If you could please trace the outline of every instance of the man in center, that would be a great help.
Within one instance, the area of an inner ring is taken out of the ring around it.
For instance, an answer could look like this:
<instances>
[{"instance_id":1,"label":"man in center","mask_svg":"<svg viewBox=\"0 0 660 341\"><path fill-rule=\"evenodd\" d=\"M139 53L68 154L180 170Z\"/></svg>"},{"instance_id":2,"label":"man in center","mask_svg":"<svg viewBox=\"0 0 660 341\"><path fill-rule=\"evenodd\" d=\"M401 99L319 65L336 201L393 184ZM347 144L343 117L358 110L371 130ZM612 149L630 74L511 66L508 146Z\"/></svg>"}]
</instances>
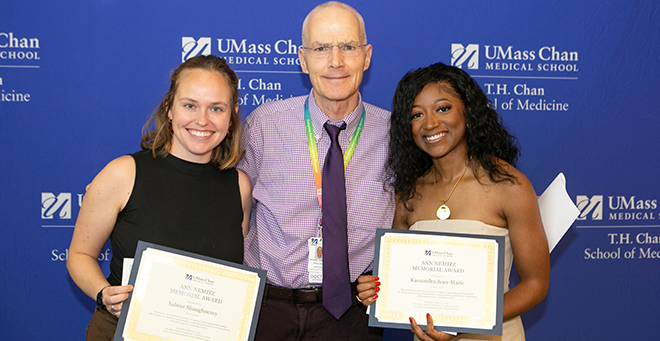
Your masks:
<instances>
[{"instance_id":1,"label":"man in center","mask_svg":"<svg viewBox=\"0 0 660 341\"><path fill-rule=\"evenodd\" d=\"M243 141L247 153L237 167L248 175L252 184L254 203L248 235L245 239L245 265L267 270L267 284L257 329L256 340L381 340L382 330L369 328L364 306L356 300L356 280L361 275L370 273L373 266L375 232L377 228L390 228L394 210L393 194L385 186L385 164L387 156L389 112L364 102L359 91L364 72L370 67L373 46L368 44L363 20L360 14L350 6L337 2L328 2L315 7L303 21L302 46L298 51L302 71L309 75L313 87L308 95L267 103L254 110L245 120ZM322 247L322 258L317 255L318 247Z\"/></svg>"}]
</instances>

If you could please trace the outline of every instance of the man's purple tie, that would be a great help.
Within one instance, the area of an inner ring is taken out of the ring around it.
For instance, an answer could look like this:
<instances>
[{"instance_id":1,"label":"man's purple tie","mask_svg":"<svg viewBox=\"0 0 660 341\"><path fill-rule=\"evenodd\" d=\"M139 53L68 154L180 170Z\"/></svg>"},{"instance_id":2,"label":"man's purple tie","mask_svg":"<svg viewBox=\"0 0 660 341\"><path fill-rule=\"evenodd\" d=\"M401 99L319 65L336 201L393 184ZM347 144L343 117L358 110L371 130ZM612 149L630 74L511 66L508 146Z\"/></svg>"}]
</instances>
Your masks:
<instances>
[{"instance_id":1,"label":"man's purple tie","mask_svg":"<svg viewBox=\"0 0 660 341\"><path fill-rule=\"evenodd\" d=\"M347 127L344 123L340 128L327 122L324 126L330 137L331 144L325 159L322 175L322 197L323 249L323 307L338 320L348 309L352 303L348 258L347 235L347 211L344 167L342 151L338 141L339 132Z\"/></svg>"}]
</instances>

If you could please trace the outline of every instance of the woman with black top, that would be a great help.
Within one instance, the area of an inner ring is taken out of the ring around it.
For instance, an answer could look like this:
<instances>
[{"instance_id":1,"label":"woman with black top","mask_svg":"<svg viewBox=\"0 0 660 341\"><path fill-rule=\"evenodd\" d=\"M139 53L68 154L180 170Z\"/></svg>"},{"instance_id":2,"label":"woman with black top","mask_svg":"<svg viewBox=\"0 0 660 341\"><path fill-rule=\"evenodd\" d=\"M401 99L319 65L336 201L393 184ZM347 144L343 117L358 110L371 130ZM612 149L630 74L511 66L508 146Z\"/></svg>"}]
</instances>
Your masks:
<instances>
[{"instance_id":1,"label":"woman with black top","mask_svg":"<svg viewBox=\"0 0 660 341\"><path fill-rule=\"evenodd\" d=\"M75 283L89 296L97 300L97 308L87 329L87 340L112 340L123 304L132 289L131 285L121 286L122 266L123 258L133 258L139 240L239 263L243 263L243 237L247 232L251 207L251 185L245 174L233 168L241 156L240 135L240 119L238 115L238 78L222 58L211 56L197 56L186 61L172 72L170 88L153 115L147 122L141 144L142 151L114 159L93 179L83 200L69 250L67 268ZM109 237L114 253L110 265L110 275L106 280L97 261L100 252Z\"/></svg>"}]
</instances>

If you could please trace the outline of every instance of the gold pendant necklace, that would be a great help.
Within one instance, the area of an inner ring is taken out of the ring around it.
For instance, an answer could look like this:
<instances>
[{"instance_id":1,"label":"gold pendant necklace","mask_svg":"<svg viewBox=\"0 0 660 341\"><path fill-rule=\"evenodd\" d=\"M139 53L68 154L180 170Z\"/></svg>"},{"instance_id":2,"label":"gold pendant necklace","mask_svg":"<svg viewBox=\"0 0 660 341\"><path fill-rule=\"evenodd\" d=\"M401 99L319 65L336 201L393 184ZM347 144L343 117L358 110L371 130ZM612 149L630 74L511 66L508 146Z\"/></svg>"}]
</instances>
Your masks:
<instances>
[{"instance_id":1,"label":"gold pendant necklace","mask_svg":"<svg viewBox=\"0 0 660 341\"><path fill-rule=\"evenodd\" d=\"M448 202L457 186L461 180L465 173L470 163L468 163L450 192L446 200L443 200L439 197L436 186L435 167L433 167L433 171L434 189L436 196L441 203L441 205L436 212L436 216L441 220L446 220L450 215L450 209L445 205L447 201Z\"/></svg>"}]
</instances>

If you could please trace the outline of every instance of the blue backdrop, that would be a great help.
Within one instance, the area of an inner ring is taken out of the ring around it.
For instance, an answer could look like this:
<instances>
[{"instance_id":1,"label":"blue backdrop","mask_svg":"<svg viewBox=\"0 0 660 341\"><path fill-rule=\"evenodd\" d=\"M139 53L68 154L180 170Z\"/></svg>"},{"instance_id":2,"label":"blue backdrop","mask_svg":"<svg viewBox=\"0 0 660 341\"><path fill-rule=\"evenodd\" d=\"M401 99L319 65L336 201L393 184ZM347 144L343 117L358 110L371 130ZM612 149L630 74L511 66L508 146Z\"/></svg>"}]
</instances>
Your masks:
<instances>
[{"instance_id":1,"label":"blue backdrop","mask_svg":"<svg viewBox=\"0 0 660 341\"><path fill-rule=\"evenodd\" d=\"M660 4L656 1L611 0L553 1L369 1L347 1L363 14L373 51L372 66L366 73L361 90L365 100L389 110L396 83L408 70L440 61L462 67L477 79L523 147L519 167L531 180L539 195L560 171L566 175L568 192L582 212L579 218L551 255L551 282L547 299L523 317L529 340L579 340L658 339L660 237L658 163L660 148L655 139L660 123L657 101L660 93ZM304 15L317 4L306 1L149 1L103 0L68 2L9 0L0 5L0 140L2 144L0 174L0 237L3 339L81 340L95 304L70 280L64 263L85 185L112 159L139 149L141 127L169 85L168 72L183 60L203 52L225 56L241 78L241 114L243 118L260 103L307 93L310 86L307 76L301 73L296 53ZM386 330L386 341L409 337L409 331ZM107 245L99 260L106 272L111 251Z\"/></svg>"}]
</instances>

